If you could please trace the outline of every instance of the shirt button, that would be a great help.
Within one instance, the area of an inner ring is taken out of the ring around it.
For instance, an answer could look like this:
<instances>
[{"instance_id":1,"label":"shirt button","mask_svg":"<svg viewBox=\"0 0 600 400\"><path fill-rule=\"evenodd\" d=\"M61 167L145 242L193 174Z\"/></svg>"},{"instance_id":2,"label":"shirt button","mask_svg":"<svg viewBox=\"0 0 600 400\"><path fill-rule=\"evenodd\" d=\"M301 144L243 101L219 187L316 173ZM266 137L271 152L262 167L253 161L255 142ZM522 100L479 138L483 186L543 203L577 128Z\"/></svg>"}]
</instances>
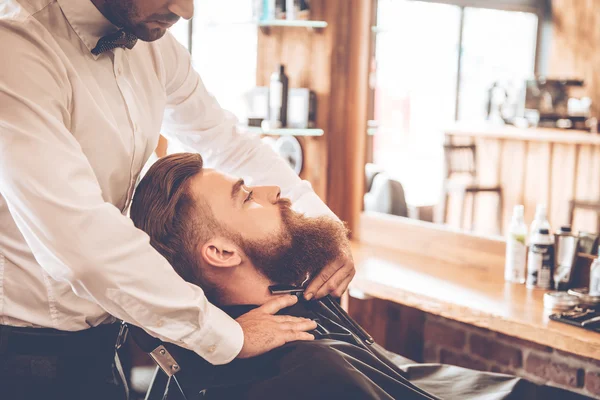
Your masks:
<instances>
[{"instance_id":1,"label":"shirt button","mask_svg":"<svg viewBox=\"0 0 600 400\"><path fill-rule=\"evenodd\" d=\"M119 66L116 71L117 72L117 76L121 76L123 71L122 72L122 68Z\"/></svg>"},{"instance_id":2,"label":"shirt button","mask_svg":"<svg viewBox=\"0 0 600 400\"><path fill-rule=\"evenodd\" d=\"M213 345L211 346L207 349L208 353L214 353L216 349L216 347L217 346Z\"/></svg>"},{"instance_id":3,"label":"shirt button","mask_svg":"<svg viewBox=\"0 0 600 400\"><path fill-rule=\"evenodd\" d=\"M162 320L159 320L156 325L160 328L161 327L165 324L164 323Z\"/></svg>"},{"instance_id":4,"label":"shirt button","mask_svg":"<svg viewBox=\"0 0 600 400\"><path fill-rule=\"evenodd\" d=\"M134 123L134 129L135 133L139 133L140 131L139 125L136 123Z\"/></svg>"}]
</instances>

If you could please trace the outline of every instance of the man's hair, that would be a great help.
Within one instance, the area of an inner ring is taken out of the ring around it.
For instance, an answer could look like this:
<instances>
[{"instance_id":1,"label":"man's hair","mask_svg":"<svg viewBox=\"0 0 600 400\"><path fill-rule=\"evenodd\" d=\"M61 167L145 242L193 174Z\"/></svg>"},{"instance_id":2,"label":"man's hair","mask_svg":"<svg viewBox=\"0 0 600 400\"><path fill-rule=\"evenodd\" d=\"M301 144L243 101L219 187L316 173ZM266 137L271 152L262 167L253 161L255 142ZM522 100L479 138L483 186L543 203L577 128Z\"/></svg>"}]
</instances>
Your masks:
<instances>
[{"instance_id":1,"label":"man's hair","mask_svg":"<svg viewBox=\"0 0 600 400\"><path fill-rule=\"evenodd\" d=\"M196 249L202 239L208 239L210 233L214 233L218 226L209 207L190 193L190 180L202 171L203 161L199 154L187 153L178 153L162 158L153 164L139 184L132 202L130 215L136 227L146 232L150 238L150 244L162 255L166 258L174 269L184 280L202 287L208 295L214 290L213 285L202 277L200 259Z\"/></svg>"}]
</instances>

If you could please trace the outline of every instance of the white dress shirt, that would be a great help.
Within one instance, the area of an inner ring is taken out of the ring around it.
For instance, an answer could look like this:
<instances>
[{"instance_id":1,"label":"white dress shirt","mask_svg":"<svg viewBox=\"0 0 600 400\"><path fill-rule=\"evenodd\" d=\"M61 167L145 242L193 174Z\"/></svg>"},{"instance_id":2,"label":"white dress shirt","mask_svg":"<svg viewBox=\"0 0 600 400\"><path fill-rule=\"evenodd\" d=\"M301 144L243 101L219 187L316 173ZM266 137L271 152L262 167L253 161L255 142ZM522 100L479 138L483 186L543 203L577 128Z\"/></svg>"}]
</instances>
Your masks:
<instances>
[{"instance_id":1,"label":"white dress shirt","mask_svg":"<svg viewBox=\"0 0 600 400\"><path fill-rule=\"evenodd\" d=\"M227 363L239 353L244 341L240 326L206 299L201 289L182 280L163 257L149 245L149 238L126 216L138 175L157 144L160 132L191 151L201 152L207 164L237 176L253 178L253 184L270 183L281 185L283 194L291 198L296 209L314 215L331 213L306 182L302 182L282 160L257 138L235 132L236 119L220 107L191 66L189 53L169 34L154 43L138 42L132 51L119 48L94 57L90 52L100 37L117 29L87 0L1 0L0 5L0 325L47 327L74 332L112 321L113 316L145 328L151 335L193 350L213 364Z\"/></svg>"}]
</instances>

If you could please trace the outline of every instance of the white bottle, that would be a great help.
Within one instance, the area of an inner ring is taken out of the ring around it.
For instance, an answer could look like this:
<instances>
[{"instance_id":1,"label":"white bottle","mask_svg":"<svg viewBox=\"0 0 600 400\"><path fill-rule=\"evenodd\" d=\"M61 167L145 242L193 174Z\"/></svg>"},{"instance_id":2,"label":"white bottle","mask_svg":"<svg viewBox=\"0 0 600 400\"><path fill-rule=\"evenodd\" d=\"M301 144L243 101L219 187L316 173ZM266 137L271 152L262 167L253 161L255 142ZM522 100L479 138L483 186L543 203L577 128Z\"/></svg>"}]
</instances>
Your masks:
<instances>
[{"instance_id":1,"label":"white bottle","mask_svg":"<svg viewBox=\"0 0 600 400\"><path fill-rule=\"evenodd\" d=\"M524 221L524 205L516 205L514 209L510 227L507 235L505 267L505 281L523 284L526 279L527 231L527 227Z\"/></svg>"},{"instance_id":2,"label":"white bottle","mask_svg":"<svg viewBox=\"0 0 600 400\"><path fill-rule=\"evenodd\" d=\"M535 217L531 225L529 233L528 242L531 243L533 236L538 233L540 229L548 229L549 232L552 232L550 224L547 218L547 210L546 205L538 204L536 208L536 212ZM552 240L554 235L551 235Z\"/></svg>"},{"instance_id":3,"label":"white bottle","mask_svg":"<svg viewBox=\"0 0 600 400\"><path fill-rule=\"evenodd\" d=\"M595 296L600 296L600 248L599 250L599 256L594 261L591 266L590 273L590 281L589 294Z\"/></svg>"}]
</instances>

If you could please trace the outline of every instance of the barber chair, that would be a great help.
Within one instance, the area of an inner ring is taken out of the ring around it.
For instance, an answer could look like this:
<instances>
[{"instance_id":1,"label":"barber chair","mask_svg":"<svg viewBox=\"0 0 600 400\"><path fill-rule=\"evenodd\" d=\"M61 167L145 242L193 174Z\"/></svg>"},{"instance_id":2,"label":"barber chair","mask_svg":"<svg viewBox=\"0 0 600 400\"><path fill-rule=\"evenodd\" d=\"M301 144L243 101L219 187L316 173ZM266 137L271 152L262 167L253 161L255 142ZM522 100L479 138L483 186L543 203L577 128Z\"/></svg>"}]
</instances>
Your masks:
<instances>
[{"instance_id":1,"label":"barber chair","mask_svg":"<svg viewBox=\"0 0 600 400\"><path fill-rule=\"evenodd\" d=\"M369 211L405 217L409 217L409 212L405 197L404 189L399 181L391 179L383 170L374 164L368 164L365 166L366 192L364 196L364 207L365 211Z\"/></svg>"},{"instance_id":2,"label":"barber chair","mask_svg":"<svg viewBox=\"0 0 600 400\"><path fill-rule=\"evenodd\" d=\"M153 337L140 328L129 324L124 323L120 336L119 343L123 343L128 337L134 340L141 350L148 354L154 361L157 365L148 390L146 394L145 400L188 400L197 399L202 389L197 383L196 385L197 380L176 360L174 355L170 352L162 341Z\"/></svg>"}]
</instances>

